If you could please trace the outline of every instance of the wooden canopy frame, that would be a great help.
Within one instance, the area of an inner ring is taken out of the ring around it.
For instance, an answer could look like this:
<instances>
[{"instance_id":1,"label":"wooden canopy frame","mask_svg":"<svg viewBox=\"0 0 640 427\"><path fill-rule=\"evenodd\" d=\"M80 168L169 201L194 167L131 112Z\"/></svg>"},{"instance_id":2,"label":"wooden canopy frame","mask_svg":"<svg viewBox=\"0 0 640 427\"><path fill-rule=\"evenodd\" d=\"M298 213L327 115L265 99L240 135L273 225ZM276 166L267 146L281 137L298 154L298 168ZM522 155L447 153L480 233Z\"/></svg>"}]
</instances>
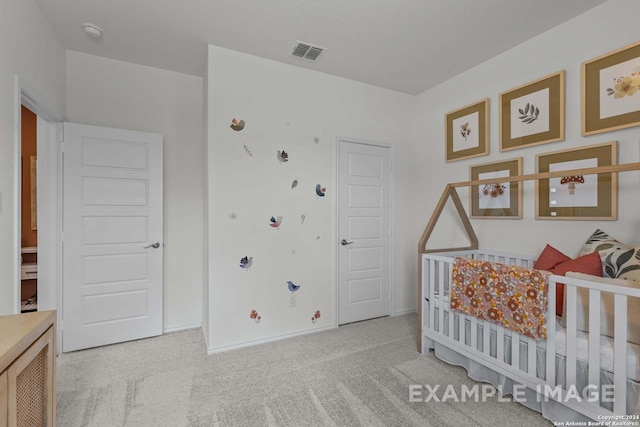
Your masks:
<instances>
[{"instance_id":1,"label":"wooden canopy frame","mask_svg":"<svg viewBox=\"0 0 640 427\"><path fill-rule=\"evenodd\" d=\"M640 162L626 164L595 167L561 171L519 175L514 176L457 182L447 184L420 239L418 247L419 260L418 265L419 280L418 287L419 306L418 311L418 352L422 351L422 276L422 255L429 253L475 250L479 248L478 240L468 215L455 188L510 182L536 181L544 179L573 175L582 175L611 173L616 174L620 172L640 170ZM463 247L432 249L426 249L426 245L449 198L451 198L470 241L470 246Z\"/></svg>"}]
</instances>

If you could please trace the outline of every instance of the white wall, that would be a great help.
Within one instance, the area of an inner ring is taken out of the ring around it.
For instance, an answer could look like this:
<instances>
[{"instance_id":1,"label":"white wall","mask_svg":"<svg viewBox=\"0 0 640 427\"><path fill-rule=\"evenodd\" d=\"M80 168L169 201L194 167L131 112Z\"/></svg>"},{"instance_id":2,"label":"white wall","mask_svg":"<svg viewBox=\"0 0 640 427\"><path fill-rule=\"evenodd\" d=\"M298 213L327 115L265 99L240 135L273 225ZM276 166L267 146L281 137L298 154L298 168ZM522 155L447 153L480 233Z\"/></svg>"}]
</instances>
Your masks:
<instances>
[{"instance_id":1,"label":"white wall","mask_svg":"<svg viewBox=\"0 0 640 427\"><path fill-rule=\"evenodd\" d=\"M14 252L13 242L14 224L14 137L14 75L18 75L23 86L50 114L62 117L65 109L65 61L64 50L52 29L36 5L32 0L3 0L0 5L0 315L13 313L17 297L14 291L14 282L19 279L14 276L14 265L18 254Z\"/></svg>"},{"instance_id":2,"label":"white wall","mask_svg":"<svg viewBox=\"0 0 640 427\"><path fill-rule=\"evenodd\" d=\"M208 349L214 351L280 336L333 326L335 319L335 287L334 258L337 242L334 234L335 158L336 135L393 144L395 149L395 239L394 312L415 309L415 248L410 224L413 189L412 153L413 97L336 77L216 47L210 45L208 63L208 201L209 326ZM303 286L297 294L297 308L289 308L288 279ZM254 263L250 272L239 269L239 259L244 256L254 256ZM239 133L229 129L233 117L247 121L245 129ZM275 230L268 226L271 215L284 217L281 229ZM313 195L316 183L327 187L327 196L320 200ZM281 165L276 159L276 150L289 152L289 162ZM258 325L248 315L253 308L263 317ZM321 310L322 316L314 325L310 320L315 310ZM300 183L296 189L291 189L292 179L298 179ZM243 142L251 150L253 157L244 152ZM302 213L307 215L303 225L299 219ZM237 214L236 221L228 217L233 211Z\"/></svg>"},{"instance_id":3,"label":"white wall","mask_svg":"<svg viewBox=\"0 0 640 427\"><path fill-rule=\"evenodd\" d=\"M203 178L202 166L203 146L203 79L199 77L68 51L67 56L67 117L71 122L144 131L163 134L164 138L164 329L185 327L201 323L202 310Z\"/></svg>"},{"instance_id":4,"label":"white wall","mask_svg":"<svg viewBox=\"0 0 640 427\"><path fill-rule=\"evenodd\" d=\"M412 234L417 241L444 187L447 182L469 180L469 165L503 160L524 156L524 173L536 173L535 158L537 154L619 140L619 163L639 162L640 127L585 137L581 137L581 66L582 62L640 40L640 26L633 24L624 17L640 16L640 3L636 0L611 0L606 3L457 76L422 94L417 98L415 151L417 184L419 189L416 195L416 225ZM627 172L620 175L619 188L619 221L571 221L535 220L534 182L524 183L524 220L472 220L482 248L507 250L522 253L538 254L548 242L570 256L576 256L581 246L594 230L599 227L623 242L640 243L640 181L638 172ZM566 141L499 153L499 93L562 69L566 70ZM446 113L486 97L490 97L490 155L445 164L443 117ZM431 247L444 247L464 243L455 221L445 217ZM468 191L459 191L467 207Z\"/></svg>"}]
</instances>

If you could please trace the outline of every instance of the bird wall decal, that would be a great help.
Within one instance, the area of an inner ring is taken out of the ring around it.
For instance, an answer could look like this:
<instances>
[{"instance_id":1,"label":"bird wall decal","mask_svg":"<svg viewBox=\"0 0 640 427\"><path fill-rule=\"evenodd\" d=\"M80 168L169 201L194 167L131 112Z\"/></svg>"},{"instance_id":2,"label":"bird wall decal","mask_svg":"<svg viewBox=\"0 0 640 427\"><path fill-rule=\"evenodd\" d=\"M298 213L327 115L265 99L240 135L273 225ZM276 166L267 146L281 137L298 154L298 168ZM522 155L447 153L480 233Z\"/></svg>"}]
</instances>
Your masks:
<instances>
[{"instance_id":1,"label":"bird wall decal","mask_svg":"<svg viewBox=\"0 0 640 427\"><path fill-rule=\"evenodd\" d=\"M288 288L288 290L292 293L294 293L299 290L301 286L299 285L295 285L293 282L289 281L287 282Z\"/></svg>"},{"instance_id":2,"label":"bird wall decal","mask_svg":"<svg viewBox=\"0 0 640 427\"><path fill-rule=\"evenodd\" d=\"M243 120L239 120L239 121L235 118L233 118L230 127L235 131L241 131L244 129L245 125L245 121Z\"/></svg>"},{"instance_id":3,"label":"bird wall decal","mask_svg":"<svg viewBox=\"0 0 640 427\"><path fill-rule=\"evenodd\" d=\"M282 216L278 216L276 217L272 216L270 219L270 223L269 225L273 228L279 228L282 222L283 218Z\"/></svg>"},{"instance_id":4,"label":"bird wall decal","mask_svg":"<svg viewBox=\"0 0 640 427\"><path fill-rule=\"evenodd\" d=\"M317 196L319 197L323 197L325 196L326 188L321 186L320 184L317 184L315 190Z\"/></svg>"},{"instance_id":5,"label":"bird wall decal","mask_svg":"<svg viewBox=\"0 0 640 427\"><path fill-rule=\"evenodd\" d=\"M319 310L317 310L314 314L312 318L311 319L312 323L315 323L321 316L321 314Z\"/></svg>"},{"instance_id":6,"label":"bird wall decal","mask_svg":"<svg viewBox=\"0 0 640 427\"><path fill-rule=\"evenodd\" d=\"M278 150L277 150L277 160L281 163L289 162L288 161L288 153L286 153L283 149L282 151Z\"/></svg>"},{"instance_id":7,"label":"bird wall decal","mask_svg":"<svg viewBox=\"0 0 640 427\"><path fill-rule=\"evenodd\" d=\"M253 257L249 257L245 256L246 257L241 258L239 266L243 269L245 270L249 270L251 268L253 261Z\"/></svg>"},{"instance_id":8,"label":"bird wall decal","mask_svg":"<svg viewBox=\"0 0 640 427\"><path fill-rule=\"evenodd\" d=\"M250 311L250 318L254 320L256 322L254 323L259 323L261 319L261 317L255 309Z\"/></svg>"},{"instance_id":9,"label":"bird wall decal","mask_svg":"<svg viewBox=\"0 0 640 427\"><path fill-rule=\"evenodd\" d=\"M298 180L296 179L294 179L291 184L291 189L293 189L297 187L298 185Z\"/></svg>"}]
</instances>

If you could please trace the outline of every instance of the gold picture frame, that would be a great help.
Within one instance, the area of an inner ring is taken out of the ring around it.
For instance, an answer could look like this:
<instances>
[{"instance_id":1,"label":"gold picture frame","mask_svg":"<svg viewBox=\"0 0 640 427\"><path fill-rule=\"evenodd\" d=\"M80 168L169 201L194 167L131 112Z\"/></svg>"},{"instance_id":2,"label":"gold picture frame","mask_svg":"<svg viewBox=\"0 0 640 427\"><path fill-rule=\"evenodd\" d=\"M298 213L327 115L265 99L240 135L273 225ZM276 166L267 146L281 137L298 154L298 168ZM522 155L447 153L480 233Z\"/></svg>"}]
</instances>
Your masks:
<instances>
[{"instance_id":1,"label":"gold picture frame","mask_svg":"<svg viewBox=\"0 0 640 427\"><path fill-rule=\"evenodd\" d=\"M470 217L480 219L522 219L522 183L517 181L511 182L471 186L469 191L470 203ZM513 159L470 166L470 181L515 176L522 174L523 157Z\"/></svg>"},{"instance_id":2,"label":"gold picture frame","mask_svg":"<svg viewBox=\"0 0 640 427\"><path fill-rule=\"evenodd\" d=\"M640 125L640 42L638 42L582 63L582 135L586 136Z\"/></svg>"},{"instance_id":3,"label":"gold picture frame","mask_svg":"<svg viewBox=\"0 0 640 427\"><path fill-rule=\"evenodd\" d=\"M578 175L574 173L563 177L536 180L536 219L606 220L617 220L617 173L606 173L586 175ZM538 173L584 169L617 164L617 140L612 142L536 155Z\"/></svg>"},{"instance_id":4,"label":"gold picture frame","mask_svg":"<svg viewBox=\"0 0 640 427\"><path fill-rule=\"evenodd\" d=\"M565 71L563 70L501 93L499 97L500 107L500 151L505 151L542 144L563 141L565 137Z\"/></svg>"},{"instance_id":5,"label":"gold picture frame","mask_svg":"<svg viewBox=\"0 0 640 427\"><path fill-rule=\"evenodd\" d=\"M450 162L489 154L489 99L487 98L477 102L466 106L445 115L445 150L446 156L445 161Z\"/></svg>"}]
</instances>

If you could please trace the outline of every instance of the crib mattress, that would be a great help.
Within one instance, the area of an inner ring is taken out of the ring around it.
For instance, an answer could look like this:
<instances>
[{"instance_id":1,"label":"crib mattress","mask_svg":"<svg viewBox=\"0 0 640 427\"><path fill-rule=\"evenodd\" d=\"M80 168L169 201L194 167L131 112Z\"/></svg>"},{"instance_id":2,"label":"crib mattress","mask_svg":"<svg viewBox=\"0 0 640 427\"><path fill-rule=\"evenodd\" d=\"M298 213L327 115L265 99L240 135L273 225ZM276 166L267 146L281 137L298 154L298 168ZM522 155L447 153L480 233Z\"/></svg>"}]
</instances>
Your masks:
<instances>
[{"instance_id":1,"label":"crib mattress","mask_svg":"<svg viewBox=\"0 0 640 427\"><path fill-rule=\"evenodd\" d=\"M606 336L600 336L600 369L610 373L614 372L614 339ZM627 347L627 378L640 383L640 346L628 342ZM589 338L588 333L578 331L576 335L576 347L577 361L583 364L588 364L589 342ZM556 332L555 336L556 344L556 354L566 358L566 330L560 323L559 318L556 317ZM505 349L511 342L512 331L504 329L505 341ZM537 347L543 351L546 351L546 341L536 341ZM440 305L437 295L434 302L436 309L436 323L438 318L437 311ZM528 338L524 337L521 341L521 346L528 346ZM491 331L497 330L497 325L489 322ZM448 316L445 316L445 331L448 330ZM447 295L444 300L447 309L449 304ZM454 313L456 325L458 321L458 314ZM470 323L467 319L467 331L470 331ZM423 320L428 324L428 318ZM482 325L478 325L481 331Z\"/></svg>"}]
</instances>

